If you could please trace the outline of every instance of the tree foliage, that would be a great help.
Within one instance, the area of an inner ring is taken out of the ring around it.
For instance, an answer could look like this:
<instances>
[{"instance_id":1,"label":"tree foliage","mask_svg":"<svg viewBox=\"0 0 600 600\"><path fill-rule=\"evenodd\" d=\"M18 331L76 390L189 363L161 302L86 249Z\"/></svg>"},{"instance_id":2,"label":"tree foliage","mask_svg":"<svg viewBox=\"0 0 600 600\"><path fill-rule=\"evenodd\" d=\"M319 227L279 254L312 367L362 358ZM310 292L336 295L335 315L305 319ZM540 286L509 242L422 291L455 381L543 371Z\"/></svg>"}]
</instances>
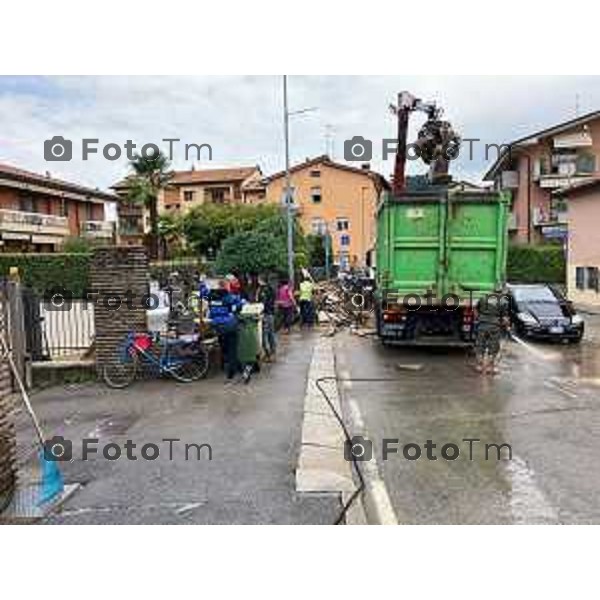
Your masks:
<instances>
[{"instance_id":1,"label":"tree foliage","mask_svg":"<svg viewBox=\"0 0 600 600\"><path fill-rule=\"evenodd\" d=\"M325 266L326 259L325 244L325 236L310 234L306 236L307 257L308 265L312 267L321 267Z\"/></svg>"},{"instance_id":2,"label":"tree foliage","mask_svg":"<svg viewBox=\"0 0 600 600\"><path fill-rule=\"evenodd\" d=\"M534 245L512 245L508 247L507 276L509 282L518 283L566 283L566 263L564 250L561 245L554 244Z\"/></svg>"},{"instance_id":3,"label":"tree foliage","mask_svg":"<svg viewBox=\"0 0 600 600\"><path fill-rule=\"evenodd\" d=\"M243 231L228 237L223 243L217 257L216 269L222 273L231 272L247 274L256 274L268 272L279 272L284 273L286 269L286 255L281 253L281 241L271 234L260 231Z\"/></svg>"},{"instance_id":4,"label":"tree foliage","mask_svg":"<svg viewBox=\"0 0 600 600\"><path fill-rule=\"evenodd\" d=\"M150 230L150 254L152 258L157 258L158 254L159 225L158 210L158 195L161 189L167 185L172 176L169 160L161 151L156 157L145 157L137 154L130 163L132 173L128 179L128 192L127 197L128 201L142 205L149 210Z\"/></svg>"},{"instance_id":5,"label":"tree foliage","mask_svg":"<svg viewBox=\"0 0 600 600\"><path fill-rule=\"evenodd\" d=\"M261 223L267 221L279 212L278 206L269 205L233 205L204 204L193 208L182 218L182 230L187 242L196 253L205 255L218 252L224 240L235 233L253 230Z\"/></svg>"}]
</instances>

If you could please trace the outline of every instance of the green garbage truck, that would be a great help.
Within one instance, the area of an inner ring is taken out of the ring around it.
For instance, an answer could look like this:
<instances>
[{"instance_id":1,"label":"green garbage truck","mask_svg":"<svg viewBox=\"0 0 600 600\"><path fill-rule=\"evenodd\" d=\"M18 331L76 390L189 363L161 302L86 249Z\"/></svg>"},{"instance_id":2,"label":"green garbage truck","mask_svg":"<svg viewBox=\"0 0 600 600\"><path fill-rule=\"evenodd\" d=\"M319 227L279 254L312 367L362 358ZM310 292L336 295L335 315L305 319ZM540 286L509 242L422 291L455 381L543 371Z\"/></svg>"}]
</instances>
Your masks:
<instances>
[{"instance_id":1,"label":"green garbage truck","mask_svg":"<svg viewBox=\"0 0 600 600\"><path fill-rule=\"evenodd\" d=\"M502 288L506 278L507 227L509 196L493 190L466 191L459 187L430 185L413 191L407 190L399 194L384 193L378 206L375 253L376 273L375 313L377 333L384 344L423 345L469 345L473 343L477 317L476 312L477 301L483 295Z\"/></svg>"}]
</instances>

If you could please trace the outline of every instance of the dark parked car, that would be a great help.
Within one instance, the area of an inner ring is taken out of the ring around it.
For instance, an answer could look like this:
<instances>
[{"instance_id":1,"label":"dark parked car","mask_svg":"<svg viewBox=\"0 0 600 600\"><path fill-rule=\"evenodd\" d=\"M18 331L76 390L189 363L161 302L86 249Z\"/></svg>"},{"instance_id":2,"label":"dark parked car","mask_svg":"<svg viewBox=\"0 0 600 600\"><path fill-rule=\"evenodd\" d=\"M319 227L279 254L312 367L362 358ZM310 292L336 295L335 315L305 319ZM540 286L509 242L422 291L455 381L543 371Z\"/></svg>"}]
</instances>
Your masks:
<instances>
[{"instance_id":1,"label":"dark parked car","mask_svg":"<svg viewBox=\"0 0 600 600\"><path fill-rule=\"evenodd\" d=\"M574 309L571 303L552 287L544 284L534 285L509 285L508 290L510 301L511 319L518 335L525 337L552 340L566 340L576 342L581 341L584 331L584 323L582 318Z\"/></svg>"}]
</instances>

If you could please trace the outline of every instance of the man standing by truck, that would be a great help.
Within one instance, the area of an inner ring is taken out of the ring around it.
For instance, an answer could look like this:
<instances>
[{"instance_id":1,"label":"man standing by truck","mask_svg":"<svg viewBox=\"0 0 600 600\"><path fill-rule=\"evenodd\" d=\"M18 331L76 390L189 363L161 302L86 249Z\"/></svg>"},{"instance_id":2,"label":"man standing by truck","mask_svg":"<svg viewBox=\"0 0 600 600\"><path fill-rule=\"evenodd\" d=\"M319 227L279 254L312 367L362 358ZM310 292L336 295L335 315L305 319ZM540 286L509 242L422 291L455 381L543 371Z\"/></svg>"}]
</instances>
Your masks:
<instances>
[{"instance_id":1,"label":"man standing by truck","mask_svg":"<svg viewBox=\"0 0 600 600\"><path fill-rule=\"evenodd\" d=\"M483 374L492 374L497 372L497 362L500 354L503 334L510 326L509 311L509 301L507 295L501 291L483 296L477 303L477 326L475 344L475 352L477 361L476 370Z\"/></svg>"}]
</instances>

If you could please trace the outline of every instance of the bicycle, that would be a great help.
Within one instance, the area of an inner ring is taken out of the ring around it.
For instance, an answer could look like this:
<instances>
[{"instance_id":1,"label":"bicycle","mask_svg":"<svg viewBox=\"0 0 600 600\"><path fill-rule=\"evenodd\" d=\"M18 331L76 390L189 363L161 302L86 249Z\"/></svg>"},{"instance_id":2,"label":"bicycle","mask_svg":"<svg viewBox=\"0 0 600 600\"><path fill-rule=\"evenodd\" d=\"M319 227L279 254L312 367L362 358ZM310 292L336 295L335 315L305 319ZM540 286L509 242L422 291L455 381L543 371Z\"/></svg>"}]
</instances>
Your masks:
<instances>
[{"instance_id":1,"label":"bicycle","mask_svg":"<svg viewBox=\"0 0 600 600\"><path fill-rule=\"evenodd\" d=\"M166 374L183 383L189 383L199 380L206 376L209 366L208 352L201 339L195 336L191 339L173 338L162 338L157 334L129 332L124 340L117 349L117 361L104 366L102 374L104 382L111 388L122 389L132 384L141 366L157 367L159 376ZM153 354L152 350L159 350Z\"/></svg>"}]
</instances>

